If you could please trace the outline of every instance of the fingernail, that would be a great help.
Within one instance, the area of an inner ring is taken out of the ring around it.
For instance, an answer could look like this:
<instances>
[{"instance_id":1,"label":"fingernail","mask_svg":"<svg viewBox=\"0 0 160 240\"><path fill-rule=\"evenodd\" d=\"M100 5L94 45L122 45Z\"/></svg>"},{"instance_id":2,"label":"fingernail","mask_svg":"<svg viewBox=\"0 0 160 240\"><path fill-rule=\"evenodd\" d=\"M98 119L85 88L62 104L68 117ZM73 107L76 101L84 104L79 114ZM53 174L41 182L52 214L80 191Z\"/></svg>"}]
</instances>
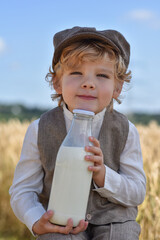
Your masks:
<instances>
[{"instance_id":1,"label":"fingernail","mask_svg":"<svg viewBox=\"0 0 160 240\"><path fill-rule=\"evenodd\" d=\"M73 220L74 219L70 218L67 220L72 224L73 224Z\"/></svg>"},{"instance_id":2,"label":"fingernail","mask_svg":"<svg viewBox=\"0 0 160 240\"><path fill-rule=\"evenodd\" d=\"M53 214L53 211L52 210L48 210L47 213L49 214Z\"/></svg>"}]
</instances>

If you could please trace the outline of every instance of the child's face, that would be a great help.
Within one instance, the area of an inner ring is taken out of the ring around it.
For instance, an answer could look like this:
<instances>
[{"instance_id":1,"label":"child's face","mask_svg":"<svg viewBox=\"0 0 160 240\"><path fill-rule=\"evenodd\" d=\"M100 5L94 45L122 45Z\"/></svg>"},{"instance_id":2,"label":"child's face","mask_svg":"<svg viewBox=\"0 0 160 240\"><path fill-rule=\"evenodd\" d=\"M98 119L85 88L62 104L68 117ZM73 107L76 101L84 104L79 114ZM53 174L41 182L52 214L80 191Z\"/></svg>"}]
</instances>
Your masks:
<instances>
[{"instance_id":1,"label":"child's face","mask_svg":"<svg viewBox=\"0 0 160 240\"><path fill-rule=\"evenodd\" d=\"M119 91L115 89L114 66L115 64L113 60L111 61L108 56L107 60L98 60L95 62L84 62L77 67L73 69L65 70L60 80L60 86L56 89L57 93L62 94L64 101L68 107L71 112L76 108L85 110L92 111L96 114L103 110L107 106L108 106L111 101L112 97L119 97Z\"/></svg>"}]
</instances>

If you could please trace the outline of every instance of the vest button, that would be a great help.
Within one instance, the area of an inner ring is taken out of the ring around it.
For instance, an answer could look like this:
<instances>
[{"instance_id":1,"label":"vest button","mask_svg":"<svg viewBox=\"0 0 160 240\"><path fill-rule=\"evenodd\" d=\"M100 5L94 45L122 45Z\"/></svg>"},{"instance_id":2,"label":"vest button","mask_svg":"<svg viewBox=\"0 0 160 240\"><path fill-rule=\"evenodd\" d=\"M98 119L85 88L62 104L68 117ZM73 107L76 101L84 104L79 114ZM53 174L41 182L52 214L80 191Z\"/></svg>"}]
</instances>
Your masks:
<instances>
[{"instance_id":1,"label":"vest button","mask_svg":"<svg viewBox=\"0 0 160 240\"><path fill-rule=\"evenodd\" d=\"M92 217L91 214L87 214L86 216L87 220L91 220Z\"/></svg>"}]
</instances>

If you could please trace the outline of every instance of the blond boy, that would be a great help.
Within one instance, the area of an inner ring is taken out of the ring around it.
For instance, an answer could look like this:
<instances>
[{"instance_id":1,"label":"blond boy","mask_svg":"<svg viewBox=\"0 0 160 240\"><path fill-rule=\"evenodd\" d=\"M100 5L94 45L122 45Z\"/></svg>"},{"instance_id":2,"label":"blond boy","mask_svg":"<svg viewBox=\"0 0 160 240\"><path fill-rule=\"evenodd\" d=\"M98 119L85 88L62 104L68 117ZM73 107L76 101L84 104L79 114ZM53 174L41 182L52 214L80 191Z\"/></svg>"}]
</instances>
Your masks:
<instances>
[{"instance_id":1,"label":"blond boy","mask_svg":"<svg viewBox=\"0 0 160 240\"><path fill-rule=\"evenodd\" d=\"M145 177L138 134L133 124L129 122L125 116L113 110L113 100L120 102L118 98L122 90L124 82L130 82L131 76L131 71L127 72L130 56L130 48L129 44L123 36L119 32L112 30L98 31L94 28L87 28L75 27L57 33L54 37L54 45L55 49L52 64L52 69L47 75L47 79L54 88L57 93L53 95L53 99L59 99L59 106L43 115L40 119L33 122L30 126L25 137L21 158L17 166L12 187L10 189L12 207L17 217L28 226L31 231L38 236L38 240L66 239L86 239L101 240L105 239L120 240L139 240L140 228L136 222L137 210L137 206L143 202L145 194L145 186L146 182ZM87 169L93 172L93 178L86 216L86 219L82 219L77 227L73 229L73 224L72 219L68 219L67 226L59 226L52 224L49 220L54 213L51 210L46 213L57 151L70 126L72 118L72 111L76 108L92 111L96 114L93 123L93 135L90 139L94 146L85 146L86 152L94 153L91 155L86 154L85 160L95 163Z\"/></svg>"}]
</instances>

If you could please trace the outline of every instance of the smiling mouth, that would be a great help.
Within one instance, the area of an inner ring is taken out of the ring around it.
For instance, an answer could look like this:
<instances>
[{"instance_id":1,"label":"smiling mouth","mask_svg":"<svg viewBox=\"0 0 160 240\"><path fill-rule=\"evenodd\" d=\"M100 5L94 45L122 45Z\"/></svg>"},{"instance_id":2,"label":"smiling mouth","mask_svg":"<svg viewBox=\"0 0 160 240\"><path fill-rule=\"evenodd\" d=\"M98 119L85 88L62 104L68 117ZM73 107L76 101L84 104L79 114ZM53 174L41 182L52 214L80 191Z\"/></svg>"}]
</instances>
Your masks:
<instances>
[{"instance_id":1,"label":"smiling mouth","mask_svg":"<svg viewBox=\"0 0 160 240\"><path fill-rule=\"evenodd\" d=\"M86 100L95 100L96 98L96 97L88 95L78 95L79 98Z\"/></svg>"}]
</instances>

